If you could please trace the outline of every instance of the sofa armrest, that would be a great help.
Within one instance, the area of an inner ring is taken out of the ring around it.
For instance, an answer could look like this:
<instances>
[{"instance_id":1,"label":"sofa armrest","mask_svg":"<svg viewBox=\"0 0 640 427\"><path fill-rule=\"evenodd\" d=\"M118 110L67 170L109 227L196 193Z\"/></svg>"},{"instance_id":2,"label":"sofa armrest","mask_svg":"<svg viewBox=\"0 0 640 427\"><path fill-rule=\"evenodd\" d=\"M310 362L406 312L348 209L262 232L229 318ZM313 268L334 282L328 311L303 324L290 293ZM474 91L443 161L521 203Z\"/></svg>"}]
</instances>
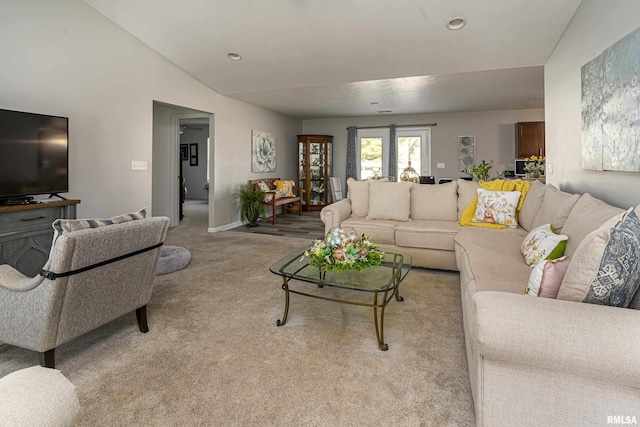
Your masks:
<instances>
[{"instance_id":1,"label":"sofa armrest","mask_svg":"<svg viewBox=\"0 0 640 427\"><path fill-rule=\"evenodd\" d=\"M70 382L57 370L35 366L14 372L0 379L0 418L2 425L25 426L72 426L79 413L80 407L75 386Z\"/></svg>"},{"instance_id":2,"label":"sofa armrest","mask_svg":"<svg viewBox=\"0 0 640 427\"><path fill-rule=\"evenodd\" d=\"M325 225L325 234L327 234L331 228L335 228L340 226L341 222L347 219L351 216L351 204L350 199L346 198L326 206L322 209L320 215L321 219Z\"/></svg>"},{"instance_id":3,"label":"sofa armrest","mask_svg":"<svg viewBox=\"0 0 640 427\"><path fill-rule=\"evenodd\" d=\"M475 312L477 350L485 358L561 372L605 382L640 388L640 321L640 311L636 310L542 298L504 292L482 291L472 296Z\"/></svg>"},{"instance_id":4,"label":"sofa armrest","mask_svg":"<svg viewBox=\"0 0 640 427\"><path fill-rule=\"evenodd\" d=\"M28 277L24 275L7 264L0 265L0 292L4 290L9 290L19 292L25 292L33 289L40 285L44 279L42 276L38 275L32 278Z\"/></svg>"}]
</instances>

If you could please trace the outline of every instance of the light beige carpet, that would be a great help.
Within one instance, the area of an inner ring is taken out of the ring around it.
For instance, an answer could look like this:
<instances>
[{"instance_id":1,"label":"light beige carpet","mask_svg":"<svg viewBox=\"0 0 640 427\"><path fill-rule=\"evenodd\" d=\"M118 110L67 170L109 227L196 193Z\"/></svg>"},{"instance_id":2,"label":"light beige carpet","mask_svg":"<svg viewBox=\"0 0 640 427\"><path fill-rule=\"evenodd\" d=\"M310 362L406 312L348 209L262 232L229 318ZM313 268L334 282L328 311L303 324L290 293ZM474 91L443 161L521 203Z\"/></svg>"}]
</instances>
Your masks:
<instances>
[{"instance_id":1,"label":"light beige carpet","mask_svg":"<svg viewBox=\"0 0 640 427\"><path fill-rule=\"evenodd\" d=\"M414 268L400 287L404 302L391 301L386 311L385 338L390 350L383 352L378 349L374 330L372 309L329 302L293 295L287 324L278 328L275 323L283 314L284 298L280 278L267 270L270 264L282 255L309 242L305 240L234 232L208 234L205 227L187 223L169 231L166 244L183 246L192 253L192 261L186 269L156 278L156 287L148 309L150 333L139 333L133 313L57 349L57 366L78 388L82 408L79 426L181 425L250 426L458 426L473 425L473 408L469 388L462 329L458 274ZM0 376L38 363L36 353L5 345L0 347Z\"/></svg>"}]
</instances>

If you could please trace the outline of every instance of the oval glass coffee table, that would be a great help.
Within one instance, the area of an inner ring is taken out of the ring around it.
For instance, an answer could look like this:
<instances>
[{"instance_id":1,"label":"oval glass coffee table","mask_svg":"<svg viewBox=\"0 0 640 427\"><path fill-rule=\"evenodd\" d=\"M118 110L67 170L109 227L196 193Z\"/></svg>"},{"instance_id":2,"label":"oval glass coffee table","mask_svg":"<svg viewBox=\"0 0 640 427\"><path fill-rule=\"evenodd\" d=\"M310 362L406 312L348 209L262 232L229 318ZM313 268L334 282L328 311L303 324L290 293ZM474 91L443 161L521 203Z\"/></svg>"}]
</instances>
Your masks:
<instances>
[{"instance_id":1,"label":"oval glass coffee table","mask_svg":"<svg viewBox=\"0 0 640 427\"><path fill-rule=\"evenodd\" d=\"M286 322L288 317L290 294L293 293L319 299L373 308L375 329L379 348L384 351L388 350L388 345L384 341L384 314L386 305L394 298L398 301L404 301L399 294L399 286L411 268L411 258L408 254L385 252L384 259L380 266L373 266L361 271L351 270L340 272L327 271L322 273L318 268L310 266L308 258L303 253L312 246L308 246L294 251L285 256L270 267L270 271L283 277L283 283L282 288L285 292L285 305L283 317L276 322L277 326L283 326ZM372 294L373 298L373 303L362 302L350 299L344 299L334 298L324 295L320 292L313 294L296 289L291 289L292 281L320 288L329 287L338 288L346 291L357 291Z\"/></svg>"}]
</instances>

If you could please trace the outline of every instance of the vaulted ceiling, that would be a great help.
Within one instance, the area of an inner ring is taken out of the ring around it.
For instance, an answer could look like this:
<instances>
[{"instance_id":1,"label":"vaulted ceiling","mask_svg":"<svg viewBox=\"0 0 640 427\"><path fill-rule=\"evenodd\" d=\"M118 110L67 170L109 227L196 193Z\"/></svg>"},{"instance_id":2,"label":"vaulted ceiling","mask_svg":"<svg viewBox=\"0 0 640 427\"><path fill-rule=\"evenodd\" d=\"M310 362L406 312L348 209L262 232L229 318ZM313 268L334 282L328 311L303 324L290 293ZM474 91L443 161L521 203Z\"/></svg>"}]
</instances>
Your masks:
<instances>
[{"instance_id":1,"label":"vaulted ceiling","mask_svg":"<svg viewBox=\"0 0 640 427\"><path fill-rule=\"evenodd\" d=\"M544 104L543 66L582 0L284 0L83 0L88 4L194 77L221 94L302 118L311 118L531 108L542 108ZM445 26L452 18L465 18L466 27L452 32ZM240 62L227 58L231 52L241 55Z\"/></svg>"}]
</instances>

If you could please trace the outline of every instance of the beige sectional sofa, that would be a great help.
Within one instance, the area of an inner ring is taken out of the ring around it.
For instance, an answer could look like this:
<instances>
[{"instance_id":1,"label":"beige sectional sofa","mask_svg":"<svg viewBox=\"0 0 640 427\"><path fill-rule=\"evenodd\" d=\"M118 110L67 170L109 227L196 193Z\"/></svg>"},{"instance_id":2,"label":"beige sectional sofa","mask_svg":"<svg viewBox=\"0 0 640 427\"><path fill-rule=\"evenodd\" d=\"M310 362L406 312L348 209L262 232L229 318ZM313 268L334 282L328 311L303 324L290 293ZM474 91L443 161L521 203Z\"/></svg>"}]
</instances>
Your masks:
<instances>
[{"instance_id":1,"label":"beige sectional sofa","mask_svg":"<svg viewBox=\"0 0 640 427\"><path fill-rule=\"evenodd\" d=\"M640 290L635 296L629 309L523 295L532 269L525 263L520 247L527 232L539 225L550 223L557 232L570 236L564 253L572 258L581 241L592 231L623 210L605 203L587 194L579 195L565 193L552 186L533 182L519 213L519 227L500 230L461 226L456 223L465 207L472 201L478 187L477 183L461 180L447 184L427 185L400 183L365 183L350 181L349 197L324 208L321 217L327 230L338 226L352 228L367 235L388 250L396 249L412 255L414 266L459 271L467 358L478 426L512 425L525 426L554 425L605 425L616 420L640 420Z\"/></svg>"}]
</instances>

